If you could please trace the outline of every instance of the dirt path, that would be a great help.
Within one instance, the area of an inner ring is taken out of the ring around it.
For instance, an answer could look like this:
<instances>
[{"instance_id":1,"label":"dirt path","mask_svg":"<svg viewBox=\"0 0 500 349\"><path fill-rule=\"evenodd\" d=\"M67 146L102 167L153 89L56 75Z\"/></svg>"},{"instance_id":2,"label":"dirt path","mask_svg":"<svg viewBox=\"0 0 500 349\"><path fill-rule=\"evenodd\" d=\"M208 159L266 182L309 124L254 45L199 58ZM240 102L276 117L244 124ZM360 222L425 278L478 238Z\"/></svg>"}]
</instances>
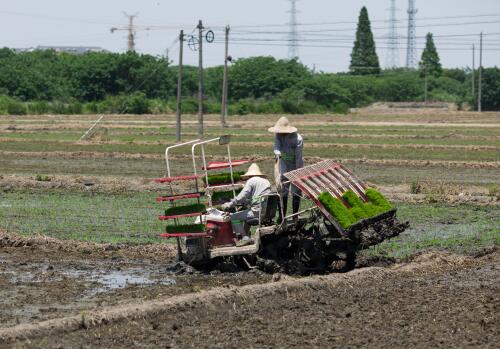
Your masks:
<instances>
[{"instance_id":1,"label":"dirt path","mask_svg":"<svg viewBox=\"0 0 500 349\"><path fill-rule=\"evenodd\" d=\"M453 150L476 151L500 150L500 146L488 145L454 145L432 144L382 144L360 143L344 143L322 142L320 143L308 143L308 147L312 149L325 148L354 149L371 149L375 148L384 149L418 149L441 150ZM160 140L154 141L121 141L115 140L107 141L89 142L85 141L79 142L72 140L48 140L50 141L37 140L36 142L42 143L47 142L54 144L90 145L100 144L113 145L161 145L166 143ZM247 147L263 147L270 148L274 145L272 141L246 142L237 142L230 143L234 146ZM27 139L21 139L0 137L0 143L5 142L11 142L24 143Z\"/></svg>"},{"instance_id":2,"label":"dirt path","mask_svg":"<svg viewBox=\"0 0 500 349\"><path fill-rule=\"evenodd\" d=\"M148 348L165 347L185 348L248 347L268 348L311 347L495 347L500 338L498 328L500 299L499 295L500 255L494 250L491 254L478 258L456 256L443 253L429 253L416 257L412 262L385 268L365 268L346 274L336 274L299 279L285 279L278 282L232 288L218 288L208 291L171 298L161 298L108 308L78 316L61 318L32 325L22 325L0 330L0 338L6 346L47 348L52 347L105 347L109 348L140 347Z\"/></svg>"}]
</instances>

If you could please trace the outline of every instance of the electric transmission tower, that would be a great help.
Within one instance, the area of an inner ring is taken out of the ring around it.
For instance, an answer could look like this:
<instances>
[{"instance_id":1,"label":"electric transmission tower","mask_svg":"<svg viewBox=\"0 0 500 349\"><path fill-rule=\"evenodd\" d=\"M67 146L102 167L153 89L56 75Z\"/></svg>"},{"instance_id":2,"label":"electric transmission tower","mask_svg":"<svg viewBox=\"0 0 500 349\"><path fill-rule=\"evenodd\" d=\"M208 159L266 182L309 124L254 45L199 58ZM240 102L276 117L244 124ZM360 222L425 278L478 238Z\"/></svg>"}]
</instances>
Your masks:
<instances>
[{"instance_id":1,"label":"electric transmission tower","mask_svg":"<svg viewBox=\"0 0 500 349\"><path fill-rule=\"evenodd\" d=\"M127 31L127 50L130 51L135 51L135 45L136 29L134 23L134 19L137 17L138 13L136 13L132 15L130 15L123 11L124 15L128 18L128 26L120 28L114 27L113 26L110 30L112 34L116 31Z\"/></svg>"},{"instance_id":2,"label":"electric transmission tower","mask_svg":"<svg viewBox=\"0 0 500 349\"><path fill-rule=\"evenodd\" d=\"M406 67L409 69L416 69L417 65L416 28L416 15L418 11L415 6L416 0L409 0L409 4L407 12L408 14L408 29L407 48Z\"/></svg>"},{"instance_id":3,"label":"electric transmission tower","mask_svg":"<svg viewBox=\"0 0 500 349\"><path fill-rule=\"evenodd\" d=\"M388 48L386 62L386 67L390 69L398 68L399 64L399 46L397 28L396 10L397 12L396 4L396 0L391 0L391 5L389 9L390 13L389 24L388 44Z\"/></svg>"},{"instance_id":4,"label":"electric transmission tower","mask_svg":"<svg viewBox=\"0 0 500 349\"><path fill-rule=\"evenodd\" d=\"M296 2L300 0L289 0L291 5L291 9L287 12L290 13L289 31L288 38L288 55L289 59L299 58L299 41L297 26L298 25L297 20L297 14L298 12L296 8Z\"/></svg>"}]
</instances>

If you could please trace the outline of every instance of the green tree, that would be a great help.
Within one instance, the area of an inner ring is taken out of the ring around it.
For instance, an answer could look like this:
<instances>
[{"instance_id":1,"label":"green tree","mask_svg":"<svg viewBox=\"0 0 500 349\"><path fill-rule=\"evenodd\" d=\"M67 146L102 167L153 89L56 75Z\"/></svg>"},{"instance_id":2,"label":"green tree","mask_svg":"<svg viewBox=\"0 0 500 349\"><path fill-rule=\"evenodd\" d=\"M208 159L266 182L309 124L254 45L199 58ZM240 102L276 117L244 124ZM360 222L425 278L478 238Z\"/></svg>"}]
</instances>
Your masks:
<instances>
[{"instance_id":1,"label":"green tree","mask_svg":"<svg viewBox=\"0 0 500 349\"><path fill-rule=\"evenodd\" d=\"M371 25L366 7L362 7L360 12L354 45L351 55L351 63L349 68L351 73L357 75L380 74L380 69L379 60L376 51L375 43L373 38L373 34L371 30Z\"/></svg>"},{"instance_id":2,"label":"green tree","mask_svg":"<svg viewBox=\"0 0 500 349\"><path fill-rule=\"evenodd\" d=\"M336 104L341 103L350 104L351 102L350 96L348 91L340 86L332 79L332 75L322 73L320 74L316 74L310 78L303 81L300 85L304 93L304 97L308 100L313 101L318 104L323 106L330 107Z\"/></svg>"},{"instance_id":3,"label":"green tree","mask_svg":"<svg viewBox=\"0 0 500 349\"><path fill-rule=\"evenodd\" d=\"M275 95L309 77L310 73L307 68L295 59L289 60L277 60L273 57L251 57L237 60L230 69L229 74L229 93L231 98L241 99L242 98L258 98Z\"/></svg>"},{"instance_id":4,"label":"green tree","mask_svg":"<svg viewBox=\"0 0 500 349\"><path fill-rule=\"evenodd\" d=\"M483 81L482 88L482 106L483 110L500 110L500 70L497 66L496 67L483 69L482 76Z\"/></svg>"},{"instance_id":5,"label":"green tree","mask_svg":"<svg viewBox=\"0 0 500 349\"><path fill-rule=\"evenodd\" d=\"M424 50L422 54L421 60L419 64L421 75L423 77L426 73L437 77L441 75L443 70L441 65L439 56L435 46L432 33L428 33L426 37L426 45Z\"/></svg>"}]
</instances>

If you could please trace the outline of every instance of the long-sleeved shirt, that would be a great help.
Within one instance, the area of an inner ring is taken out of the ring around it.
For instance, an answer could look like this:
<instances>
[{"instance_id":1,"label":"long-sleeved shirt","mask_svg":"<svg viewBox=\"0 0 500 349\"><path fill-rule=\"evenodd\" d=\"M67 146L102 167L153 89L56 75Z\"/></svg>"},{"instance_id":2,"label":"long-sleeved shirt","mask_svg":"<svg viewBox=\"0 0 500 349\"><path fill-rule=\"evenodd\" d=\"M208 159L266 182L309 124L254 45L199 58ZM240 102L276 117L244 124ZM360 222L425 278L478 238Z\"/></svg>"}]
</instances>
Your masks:
<instances>
[{"instance_id":1,"label":"long-sleeved shirt","mask_svg":"<svg viewBox=\"0 0 500 349\"><path fill-rule=\"evenodd\" d=\"M230 203L232 207L236 205L249 205L252 210L258 210L262 201L263 201L261 195L271 193L271 185L269 181L265 178L255 176L247 180L243 189Z\"/></svg>"},{"instance_id":2,"label":"long-sleeved shirt","mask_svg":"<svg viewBox=\"0 0 500 349\"><path fill-rule=\"evenodd\" d=\"M281 174L303 167L303 139L301 135L296 132L295 133L285 134L276 134L274 146L274 154L281 157L280 166L280 170Z\"/></svg>"}]
</instances>

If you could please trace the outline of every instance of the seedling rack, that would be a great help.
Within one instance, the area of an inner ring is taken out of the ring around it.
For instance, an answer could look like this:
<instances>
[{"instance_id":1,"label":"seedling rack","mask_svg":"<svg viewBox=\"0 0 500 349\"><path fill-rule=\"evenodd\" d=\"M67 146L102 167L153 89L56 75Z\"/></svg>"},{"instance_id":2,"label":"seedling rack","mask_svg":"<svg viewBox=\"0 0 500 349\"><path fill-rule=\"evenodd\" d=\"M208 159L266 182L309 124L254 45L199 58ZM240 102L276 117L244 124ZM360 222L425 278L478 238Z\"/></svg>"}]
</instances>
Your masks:
<instances>
[{"instance_id":1,"label":"seedling rack","mask_svg":"<svg viewBox=\"0 0 500 349\"><path fill-rule=\"evenodd\" d=\"M346 234L343 228L318 199L319 195L326 191L339 200L347 207L349 206L342 196L346 191L351 190L364 202L368 201L365 192L367 186L347 169L343 165L332 160L327 160L292 171L283 174L290 182L296 186L310 199L316 204L321 211L336 228L341 234Z\"/></svg>"},{"instance_id":2,"label":"seedling rack","mask_svg":"<svg viewBox=\"0 0 500 349\"><path fill-rule=\"evenodd\" d=\"M207 196L209 206L212 207L212 202L211 197L213 192L224 190L233 190L233 197L236 197L236 189L241 188L242 184L235 183L234 176L233 167L242 165L249 162L248 160L232 160L230 150L230 136L223 136L206 140L197 139L186 142L177 144L167 147L165 151L165 160L167 169L166 173L166 177L154 179L155 183L167 184L169 188L169 194L157 197L156 202L166 202L172 207L177 207L178 202L185 199L196 199L199 204L203 195ZM195 237L211 237L204 229L199 231L195 229L200 222L203 222L202 217L205 210L202 212L193 212L181 214L165 215L161 215L157 218L161 220L173 221L173 225L168 225L165 233L160 234L161 237L170 238L176 238L179 252L179 256L181 251L180 238ZM191 145L191 151L193 166L193 173L179 176L171 176L171 159L168 155L172 149L187 146ZM227 161L215 161L207 163L205 148L206 144L217 143L222 146L227 146ZM208 181L209 171L221 170L224 169L229 169L231 184L217 185L211 186ZM178 220L181 218L188 218L191 217L198 217L198 224L193 224L193 231L175 231L177 226L182 230ZM182 193L174 193L173 183L182 181L192 181L194 185L194 191ZM197 170L197 148L200 148L200 155L202 163L201 169L202 173L199 174ZM205 177L205 185L204 192L200 191L198 180Z\"/></svg>"},{"instance_id":3,"label":"seedling rack","mask_svg":"<svg viewBox=\"0 0 500 349\"><path fill-rule=\"evenodd\" d=\"M235 183L233 167L240 166L249 162L249 160L233 160L231 156L230 145L230 135L226 135L215 138L194 143L191 150L193 163L193 175L197 176L196 148L200 146L202 165L201 169L203 172L203 176L205 179L205 194L207 197L209 206L213 207L212 196L213 192L218 191L231 190L233 193L233 197L236 197L236 189L244 187L242 184ZM206 157L205 146L205 145L212 143L218 143L219 145L227 147L227 161L216 161L207 163ZM209 171L220 170L222 169L229 169L231 183L222 185L210 185L209 180Z\"/></svg>"}]
</instances>

